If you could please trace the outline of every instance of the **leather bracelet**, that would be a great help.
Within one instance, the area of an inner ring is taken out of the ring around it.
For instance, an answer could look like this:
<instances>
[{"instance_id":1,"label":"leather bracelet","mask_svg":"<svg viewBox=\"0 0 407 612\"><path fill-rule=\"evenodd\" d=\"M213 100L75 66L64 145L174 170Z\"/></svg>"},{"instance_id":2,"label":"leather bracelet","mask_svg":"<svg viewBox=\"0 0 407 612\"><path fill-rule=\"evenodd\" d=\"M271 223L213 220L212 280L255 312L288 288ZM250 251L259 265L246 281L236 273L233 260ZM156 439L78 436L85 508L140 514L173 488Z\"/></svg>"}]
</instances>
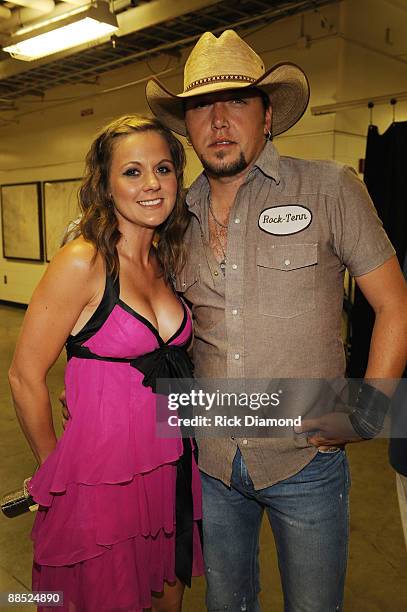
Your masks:
<instances>
[{"instance_id":1,"label":"leather bracelet","mask_svg":"<svg viewBox=\"0 0 407 612\"><path fill-rule=\"evenodd\" d=\"M353 428L359 437L363 439L371 439L379 434L382 429L385 417L390 406L391 399L378 389L363 381L359 389L355 407L349 418Z\"/></svg>"}]
</instances>

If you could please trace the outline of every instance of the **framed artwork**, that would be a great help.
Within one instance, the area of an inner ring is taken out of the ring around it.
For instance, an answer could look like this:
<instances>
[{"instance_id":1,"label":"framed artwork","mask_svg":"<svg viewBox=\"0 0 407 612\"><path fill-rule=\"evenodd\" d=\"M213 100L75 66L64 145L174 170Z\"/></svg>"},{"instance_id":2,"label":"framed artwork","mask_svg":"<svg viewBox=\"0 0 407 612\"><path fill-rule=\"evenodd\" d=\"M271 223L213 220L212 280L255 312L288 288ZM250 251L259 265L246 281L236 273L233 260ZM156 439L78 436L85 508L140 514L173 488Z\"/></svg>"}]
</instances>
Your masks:
<instances>
[{"instance_id":1,"label":"framed artwork","mask_svg":"<svg viewBox=\"0 0 407 612\"><path fill-rule=\"evenodd\" d=\"M48 181L43 184L44 211L45 229L46 260L50 261L53 256L60 246L67 229L72 222L79 217L78 198L78 191L82 181L81 179L66 179L68 180Z\"/></svg>"},{"instance_id":2,"label":"framed artwork","mask_svg":"<svg viewBox=\"0 0 407 612\"><path fill-rule=\"evenodd\" d=\"M1 185L2 232L3 252L4 258L22 260L43 261L42 217L41 212L41 200L40 183L34 181L33 183Z\"/></svg>"}]
</instances>

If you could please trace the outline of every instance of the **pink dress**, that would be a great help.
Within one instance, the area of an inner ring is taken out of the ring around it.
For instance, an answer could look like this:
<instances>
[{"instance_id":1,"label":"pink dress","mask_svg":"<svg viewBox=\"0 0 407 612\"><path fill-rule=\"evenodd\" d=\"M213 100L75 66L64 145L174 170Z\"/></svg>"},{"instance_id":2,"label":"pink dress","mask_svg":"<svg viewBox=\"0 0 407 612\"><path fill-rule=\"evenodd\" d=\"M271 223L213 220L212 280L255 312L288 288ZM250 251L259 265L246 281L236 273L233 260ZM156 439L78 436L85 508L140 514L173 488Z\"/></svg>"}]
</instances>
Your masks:
<instances>
[{"instance_id":1,"label":"pink dress","mask_svg":"<svg viewBox=\"0 0 407 612\"><path fill-rule=\"evenodd\" d=\"M78 612L139 611L151 607L151 591L162 592L164 581L175 581L178 554L181 549L176 537L176 515L179 509L176 497L177 471L183 457L183 442L181 438L166 439L156 437L155 396L151 388L143 385L144 375L129 360L147 355L171 352L173 347L183 348L188 344L192 333L191 317L184 305L184 318L179 330L165 343L152 324L120 300L118 281L114 282L108 277L102 303L84 328L67 342L68 362L65 374L66 395L71 417L55 449L32 478L29 489L36 502L40 504L32 532L34 546L33 591L64 591L64 607L58 609ZM201 517L201 495L199 473L192 453L192 473L189 484L191 494L190 576L203 574L203 562L198 528Z\"/></svg>"}]
</instances>

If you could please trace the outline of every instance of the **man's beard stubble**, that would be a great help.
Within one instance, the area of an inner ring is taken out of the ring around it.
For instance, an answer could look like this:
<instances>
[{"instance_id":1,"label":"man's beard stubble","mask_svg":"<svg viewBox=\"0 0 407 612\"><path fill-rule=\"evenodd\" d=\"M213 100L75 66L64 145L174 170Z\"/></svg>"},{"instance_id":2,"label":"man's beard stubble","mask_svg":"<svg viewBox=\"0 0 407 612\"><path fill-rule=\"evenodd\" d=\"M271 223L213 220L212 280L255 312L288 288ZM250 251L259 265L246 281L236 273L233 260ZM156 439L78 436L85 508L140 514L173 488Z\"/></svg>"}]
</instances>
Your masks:
<instances>
[{"instance_id":1,"label":"man's beard stubble","mask_svg":"<svg viewBox=\"0 0 407 612\"><path fill-rule=\"evenodd\" d=\"M230 177L238 174L247 168L248 164L244 156L243 152L240 152L239 158L235 160L228 163L222 163L223 161L221 156L218 158L220 163L216 164L209 161L203 156L200 157L200 160L207 174L216 178Z\"/></svg>"}]
</instances>

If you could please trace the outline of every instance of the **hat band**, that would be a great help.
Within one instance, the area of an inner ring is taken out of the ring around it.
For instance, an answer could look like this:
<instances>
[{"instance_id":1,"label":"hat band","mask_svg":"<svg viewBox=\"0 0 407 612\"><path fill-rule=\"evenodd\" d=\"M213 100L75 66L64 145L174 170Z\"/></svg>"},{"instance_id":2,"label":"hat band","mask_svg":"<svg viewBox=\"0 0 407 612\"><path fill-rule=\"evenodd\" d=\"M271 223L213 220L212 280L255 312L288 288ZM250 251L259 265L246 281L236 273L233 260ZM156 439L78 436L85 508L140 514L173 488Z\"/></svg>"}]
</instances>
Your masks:
<instances>
[{"instance_id":1,"label":"hat band","mask_svg":"<svg viewBox=\"0 0 407 612\"><path fill-rule=\"evenodd\" d=\"M192 89L199 87L203 85L212 83L216 82L229 81L243 82L247 82L254 83L257 79L244 75L228 74L225 75L217 75L203 78L192 82L185 88L185 92L189 91Z\"/></svg>"}]
</instances>

